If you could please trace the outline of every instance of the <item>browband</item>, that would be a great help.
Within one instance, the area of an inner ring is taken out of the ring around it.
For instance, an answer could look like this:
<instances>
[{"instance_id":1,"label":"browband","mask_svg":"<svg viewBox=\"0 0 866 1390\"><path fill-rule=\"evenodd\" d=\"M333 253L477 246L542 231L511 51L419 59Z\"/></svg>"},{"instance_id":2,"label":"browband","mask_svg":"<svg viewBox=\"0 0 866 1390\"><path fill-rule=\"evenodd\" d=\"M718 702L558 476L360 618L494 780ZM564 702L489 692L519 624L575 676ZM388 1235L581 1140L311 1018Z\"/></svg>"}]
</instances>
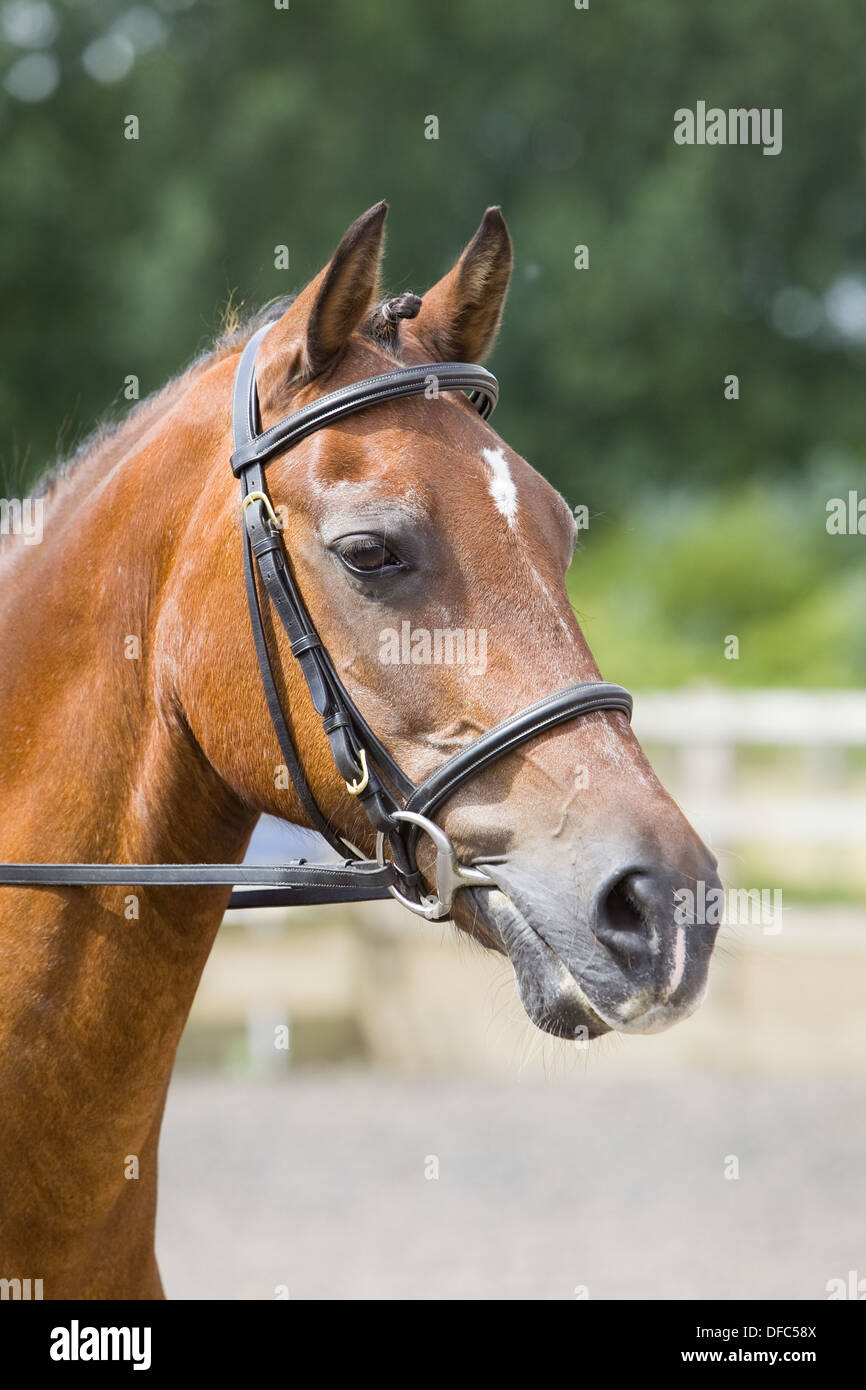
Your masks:
<instances>
[{"instance_id":1,"label":"browband","mask_svg":"<svg viewBox=\"0 0 866 1390\"><path fill-rule=\"evenodd\" d=\"M259 434L244 430L245 437L239 443L237 431L231 462L233 472L239 477L253 463L265 463L319 429L375 404L419 394L435 399L440 391L464 391L484 420L491 415L498 401L498 381L482 366L458 362L430 363L398 369L338 389L310 403ZM246 346L238 368L234 395L235 419L248 417L248 404L255 387L255 359L260 341L271 325L267 324L254 335Z\"/></svg>"}]
</instances>

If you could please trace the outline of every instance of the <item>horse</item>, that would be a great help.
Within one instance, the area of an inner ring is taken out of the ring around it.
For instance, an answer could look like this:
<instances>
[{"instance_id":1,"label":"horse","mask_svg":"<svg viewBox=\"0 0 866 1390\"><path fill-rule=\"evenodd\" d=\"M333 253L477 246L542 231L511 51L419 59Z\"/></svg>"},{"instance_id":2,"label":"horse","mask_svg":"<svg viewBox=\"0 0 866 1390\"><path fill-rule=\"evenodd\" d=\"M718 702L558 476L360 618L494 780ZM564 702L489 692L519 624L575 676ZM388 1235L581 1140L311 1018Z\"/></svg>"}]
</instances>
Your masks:
<instances>
[{"instance_id":1,"label":"horse","mask_svg":"<svg viewBox=\"0 0 866 1390\"><path fill-rule=\"evenodd\" d=\"M311 825L296 787L274 773L283 766L250 635L240 545L242 509L230 468L232 382L244 347L264 319L235 322L188 369L95 438L43 482L44 536L38 546L7 536L0 551L0 703L5 754L0 765L0 859L146 863L241 862L260 815ZM576 538L573 512L552 486L502 440L463 394L386 401L312 434L269 464L269 482L293 576L343 684L383 743L416 782L489 728L558 686L600 679L564 585ZM42 1279L45 1298L164 1298L154 1247L158 1137L175 1050L229 897L226 886L126 888L115 886L0 886L0 1212L0 1274ZM462 858L487 870L488 886L462 887L451 911L457 929L510 959L523 1008L536 1027L561 1038L656 1032L688 1016L703 999L716 927L678 924L673 905L679 885L718 885L715 860L654 774L622 709L603 708L540 733L463 784L438 818ZM423 295L382 300L379 283L387 205L379 203L350 226L327 265L297 296L271 306L256 365L262 427L359 379L433 361L484 362L498 334L514 256L501 210L491 207L453 267ZM315 802L345 841L372 855L375 833L336 765L290 642L265 605L263 618L280 694ZM410 659L383 659L385 633L401 634L485 633L483 663ZM418 859L429 887L430 853Z\"/></svg>"}]
</instances>

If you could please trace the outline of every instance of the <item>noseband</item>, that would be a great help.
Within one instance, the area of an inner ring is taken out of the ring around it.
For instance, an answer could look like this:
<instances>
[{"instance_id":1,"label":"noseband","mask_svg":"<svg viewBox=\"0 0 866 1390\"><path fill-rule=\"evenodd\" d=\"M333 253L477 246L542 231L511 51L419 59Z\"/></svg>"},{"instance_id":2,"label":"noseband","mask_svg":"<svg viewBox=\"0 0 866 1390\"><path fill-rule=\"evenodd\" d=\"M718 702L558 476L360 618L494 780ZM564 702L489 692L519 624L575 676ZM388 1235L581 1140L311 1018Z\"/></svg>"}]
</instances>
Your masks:
<instances>
[{"instance_id":1,"label":"noseband","mask_svg":"<svg viewBox=\"0 0 866 1390\"><path fill-rule=\"evenodd\" d=\"M0 865L0 884L92 884L257 885L250 891L234 891L230 907L345 901L392 896L423 918L446 918L458 888L494 883L484 868L460 864L449 838L431 817L467 780L524 743L566 721L598 711L613 710L631 717L632 697L623 687L605 682L580 683L555 692L496 725L461 749L416 787L378 738L344 687L310 617L292 572L279 520L266 487L265 465L317 430L376 404L418 394L434 398L442 391L463 391L485 421L498 403L498 382L483 366L464 363L427 363L371 377L325 395L261 432L255 368L256 354L270 322L251 336L241 356L234 382L232 471L241 481L244 572L252 633L265 696L284 762L308 819L342 857L342 863L313 865L300 861L277 867L218 865ZM330 744L333 760L349 794L357 798L377 835L377 859L366 859L336 832L312 793L280 701L263 624L257 576L287 635ZM426 893L416 856L420 835L427 834L435 849L435 894Z\"/></svg>"}]
</instances>

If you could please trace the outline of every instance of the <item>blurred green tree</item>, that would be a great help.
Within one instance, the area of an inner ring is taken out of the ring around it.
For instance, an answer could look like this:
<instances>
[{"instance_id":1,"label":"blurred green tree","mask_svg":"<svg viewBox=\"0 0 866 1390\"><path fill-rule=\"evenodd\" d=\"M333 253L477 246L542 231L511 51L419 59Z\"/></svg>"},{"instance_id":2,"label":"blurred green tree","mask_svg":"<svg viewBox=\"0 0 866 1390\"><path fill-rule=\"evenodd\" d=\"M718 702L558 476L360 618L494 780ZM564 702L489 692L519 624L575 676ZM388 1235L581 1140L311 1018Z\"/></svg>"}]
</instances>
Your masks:
<instances>
[{"instance_id":1,"label":"blurred green tree","mask_svg":"<svg viewBox=\"0 0 866 1390\"><path fill-rule=\"evenodd\" d=\"M213 335L228 297L252 305L306 283L356 214L384 196L392 203L389 287L421 291L452 262L489 204L501 203L515 238L518 268L495 365L505 388L497 422L504 435L576 503L623 522L650 489L738 488L750 480L812 483L828 473L855 487L863 449L861 378L866 352L866 303L862 13L860 0L732 0L713 8L656 0L577 10L565 0L394 6L385 0L232 4L222 0L6 0L0 7L0 171L3 331L0 353L0 459L26 482L85 435L135 373L145 395L182 366ZM702 100L718 105L783 109L783 152L767 158L758 147L679 146L673 141L674 111ZM856 558L843 546L823 551L817 575L842 584ZM741 520L743 556L774 523L772 510ZM775 591L777 561L756 575L753 592ZM804 575L794 539L786 555L812 592L817 574ZM724 378L739 378L739 400L724 399ZM276 246L288 247L289 269L275 268ZM578 245L588 246L589 268L574 268ZM759 488L748 495L759 510L771 494ZM430 115L438 117L438 140L424 136ZM126 139L128 116L138 118L138 139ZM658 578L665 604L680 599ZM700 608L709 578L688 601Z\"/></svg>"}]
</instances>

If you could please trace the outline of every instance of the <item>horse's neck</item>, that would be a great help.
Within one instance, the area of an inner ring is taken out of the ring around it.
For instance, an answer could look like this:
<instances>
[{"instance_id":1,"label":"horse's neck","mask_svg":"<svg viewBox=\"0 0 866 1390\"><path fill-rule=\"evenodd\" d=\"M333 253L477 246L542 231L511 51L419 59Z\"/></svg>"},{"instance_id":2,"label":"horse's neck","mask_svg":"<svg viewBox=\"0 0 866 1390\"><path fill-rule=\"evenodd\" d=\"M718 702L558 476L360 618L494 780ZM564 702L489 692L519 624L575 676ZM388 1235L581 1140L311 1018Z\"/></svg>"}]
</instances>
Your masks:
<instances>
[{"instance_id":1,"label":"horse's neck","mask_svg":"<svg viewBox=\"0 0 866 1390\"><path fill-rule=\"evenodd\" d=\"M171 630L160 618L161 597L173 560L168 524L184 497L157 497L158 485L118 462L105 473L63 482L46 508L43 544L5 543L0 554L0 670L0 859L8 861L86 860L131 862L240 859L254 821L205 762L173 704L170 677L154 650L154 634L171 647ZM0 1154L0 1169L12 1176L11 1211L7 1209L8 1252L26 1238L16 1228L18 1192L23 1230L58 1203L56 1188L19 1170L65 1174L71 1224L76 1223L74 1194L87 1187L90 1220L135 1201L122 1167L123 1154L155 1156L158 1117L176 1045L227 898L222 890L129 888L0 890L0 1089L12 1151Z\"/></svg>"},{"instance_id":2,"label":"horse's neck","mask_svg":"<svg viewBox=\"0 0 866 1390\"><path fill-rule=\"evenodd\" d=\"M0 550L0 646L7 655L0 668L0 709L5 754L0 762L0 793L4 810L0 854L10 859L177 860L238 857L250 830L250 819L207 763L185 724L172 682L180 651L172 651L174 602L164 602L186 513L197 490L182 459L170 457L171 431L164 429L157 442L158 471L150 468L145 451L132 449L125 457L89 460L60 484L46 503L42 544L27 546L19 539Z\"/></svg>"}]
</instances>

